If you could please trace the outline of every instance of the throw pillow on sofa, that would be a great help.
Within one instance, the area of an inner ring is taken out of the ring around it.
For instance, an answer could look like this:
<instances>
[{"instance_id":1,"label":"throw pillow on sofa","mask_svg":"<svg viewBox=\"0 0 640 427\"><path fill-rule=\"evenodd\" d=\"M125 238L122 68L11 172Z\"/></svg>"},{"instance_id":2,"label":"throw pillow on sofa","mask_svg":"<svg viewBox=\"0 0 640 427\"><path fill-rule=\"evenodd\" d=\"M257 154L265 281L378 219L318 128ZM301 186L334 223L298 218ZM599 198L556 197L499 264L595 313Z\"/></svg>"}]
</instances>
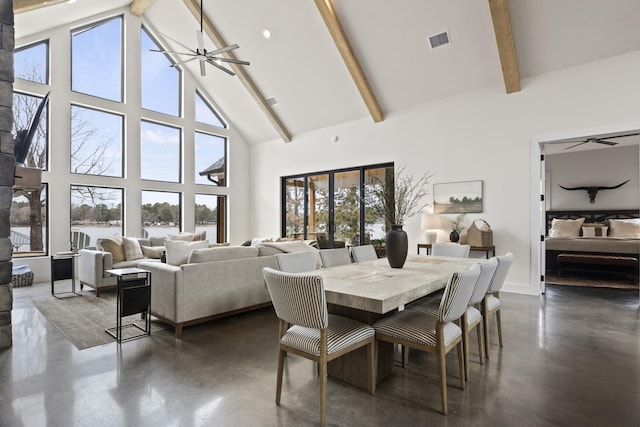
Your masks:
<instances>
[{"instance_id":1,"label":"throw pillow on sofa","mask_svg":"<svg viewBox=\"0 0 640 427\"><path fill-rule=\"evenodd\" d=\"M122 246L122 237L118 235L113 235L113 236L100 239L100 245L102 248L102 250L108 252L112 254L112 263L116 263L121 262L125 260L125 255Z\"/></svg>"},{"instance_id":2,"label":"throw pillow on sofa","mask_svg":"<svg viewBox=\"0 0 640 427\"><path fill-rule=\"evenodd\" d=\"M169 240L182 241L194 241L194 234L189 232L181 232L178 234L171 234L167 235L167 239Z\"/></svg>"},{"instance_id":3,"label":"throw pillow on sofa","mask_svg":"<svg viewBox=\"0 0 640 427\"><path fill-rule=\"evenodd\" d=\"M161 257L161 253L165 250L165 246L147 246L141 245L141 248L144 255L144 257L154 259L160 259Z\"/></svg>"},{"instance_id":4,"label":"throw pillow on sofa","mask_svg":"<svg viewBox=\"0 0 640 427\"><path fill-rule=\"evenodd\" d=\"M124 254L126 260L128 261L140 259L145 258L140 245L136 238L122 237L122 247Z\"/></svg>"},{"instance_id":5,"label":"throw pillow on sofa","mask_svg":"<svg viewBox=\"0 0 640 427\"><path fill-rule=\"evenodd\" d=\"M187 263L187 260L191 252L196 249L208 248L209 242L206 240L193 242L177 240L167 240L165 243L166 248L167 264L178 266Z\"/></svg>"}]
</instances>

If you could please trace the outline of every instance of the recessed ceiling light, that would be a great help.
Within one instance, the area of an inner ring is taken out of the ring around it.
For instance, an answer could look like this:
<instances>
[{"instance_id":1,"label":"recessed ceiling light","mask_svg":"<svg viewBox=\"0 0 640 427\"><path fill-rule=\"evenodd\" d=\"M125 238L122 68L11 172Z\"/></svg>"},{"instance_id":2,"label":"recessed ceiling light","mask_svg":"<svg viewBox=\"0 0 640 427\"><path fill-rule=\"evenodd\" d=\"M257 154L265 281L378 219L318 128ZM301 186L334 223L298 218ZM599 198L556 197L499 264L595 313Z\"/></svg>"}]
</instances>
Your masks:
<instances>
[{"instance_id":1,"label":"recessed ceiling light","mask_svg":"<svg viewBox=\"0 0 640 427\"><path fill-rule=\"evenodd\" d=\"M269 29L263 29L262 32L263 37L266 39L270 39L271 37L271 33Z\"/></svg>"}]
</instances>

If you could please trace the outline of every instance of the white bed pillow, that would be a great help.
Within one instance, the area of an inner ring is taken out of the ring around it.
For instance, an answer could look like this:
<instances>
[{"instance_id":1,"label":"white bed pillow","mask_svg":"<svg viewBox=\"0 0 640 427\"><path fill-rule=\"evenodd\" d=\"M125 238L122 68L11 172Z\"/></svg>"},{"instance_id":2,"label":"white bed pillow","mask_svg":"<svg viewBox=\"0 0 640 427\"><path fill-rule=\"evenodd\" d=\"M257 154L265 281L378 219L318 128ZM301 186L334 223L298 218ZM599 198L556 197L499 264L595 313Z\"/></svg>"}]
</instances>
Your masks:
<instances>
[{"instance_id":1,"label":"white bed pillow","mask_svg":"<svg viewBox=\"0 0 640 427\"><path fill-rule=\"evenodd\" d=\"M549 231L549 237L568 237L570 238L579 237L580 230L586 218L570 219L559 219L555 218L552 219L551 228Z\"/></svg>"},{"instance_id":2,"label":"white bed pillow","mask_svg":"<svg viewBox=\"0 0 640 427\"><path fill-rule=\"evenodd\" d=\"M640 218L635 219L613 219L609 220L610 233L610 237L640 238Z\"/></svg>"},{"instance_id":3,"label":"white bed pillow","mask_svg":"<svg viewBox=\"0 0 640 427\"><path fill-rule=\"evenodd\" d=\"M582 227L582 233L583 237L607 237L608 226L586 226L586 225Z\"/></svg>"}]
</instances>

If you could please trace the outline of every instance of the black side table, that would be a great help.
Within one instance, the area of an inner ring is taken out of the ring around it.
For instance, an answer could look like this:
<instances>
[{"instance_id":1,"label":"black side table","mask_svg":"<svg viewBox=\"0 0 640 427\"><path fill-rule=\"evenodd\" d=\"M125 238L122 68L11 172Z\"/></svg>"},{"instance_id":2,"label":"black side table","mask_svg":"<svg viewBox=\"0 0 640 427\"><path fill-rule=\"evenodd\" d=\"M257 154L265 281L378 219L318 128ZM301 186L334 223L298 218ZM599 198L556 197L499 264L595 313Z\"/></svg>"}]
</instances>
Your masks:
<instances>
[{"instance_id":1,"label":"black side table","mask_svg":"<svg viewBox=\"0 0 640 427\"><path fill-rule=\"evenodd\" d=\"M122 269L105 270L117 278L117 313L116 326L105 330L120 343L150 335L150 331L151 323L150 318L151 282L151 272L137 268L126 268ZM122 324L122 318L128 316L140 313L142 314L145 321L145 329L134 323ZM122 328L138 328L142 333L124 338L122 338Z\"/></svg>"},{"instance_id":2,"label":"black side table","mask_svg":"<svg viewBox=\"0 0 640 427\"><path fill-rule=\"evenodd\" d=\"M51 295L59 299L59 295L68 294L72 294L78 296L82 296L76 292L75 277L75 259L80 255L76 254L70 253L68 254L57 254L51 256ZM66 280L71 278L72 284L71 291L61 292L55 292L55 289L54 285L56 280Z\"/></svg>"}]
</instances>

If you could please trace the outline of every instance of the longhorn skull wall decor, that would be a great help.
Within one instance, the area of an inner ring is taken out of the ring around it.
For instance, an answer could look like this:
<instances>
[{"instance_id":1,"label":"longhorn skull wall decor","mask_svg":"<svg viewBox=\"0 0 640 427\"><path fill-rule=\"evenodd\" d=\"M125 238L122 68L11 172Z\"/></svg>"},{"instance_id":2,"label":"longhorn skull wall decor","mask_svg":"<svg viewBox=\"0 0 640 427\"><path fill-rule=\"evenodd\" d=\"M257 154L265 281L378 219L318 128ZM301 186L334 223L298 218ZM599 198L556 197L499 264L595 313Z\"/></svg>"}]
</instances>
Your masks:
<instances>
[{"instance_id":1,"label":"longhorn skull wall decor","mask_svg":"<svg viewBox=\"0 0 640 427\"><path fill-rule=\"evenodd\" d=\"M627 180L618 185L609 187L601 186L583 186L571 188L568 188L558 184L562 188L566 190L586 190L588 194L591 203L595 203L595 198L599 190L603 190L614 189L619 188L631 180Z\"/></svg>"}]
</instances>

